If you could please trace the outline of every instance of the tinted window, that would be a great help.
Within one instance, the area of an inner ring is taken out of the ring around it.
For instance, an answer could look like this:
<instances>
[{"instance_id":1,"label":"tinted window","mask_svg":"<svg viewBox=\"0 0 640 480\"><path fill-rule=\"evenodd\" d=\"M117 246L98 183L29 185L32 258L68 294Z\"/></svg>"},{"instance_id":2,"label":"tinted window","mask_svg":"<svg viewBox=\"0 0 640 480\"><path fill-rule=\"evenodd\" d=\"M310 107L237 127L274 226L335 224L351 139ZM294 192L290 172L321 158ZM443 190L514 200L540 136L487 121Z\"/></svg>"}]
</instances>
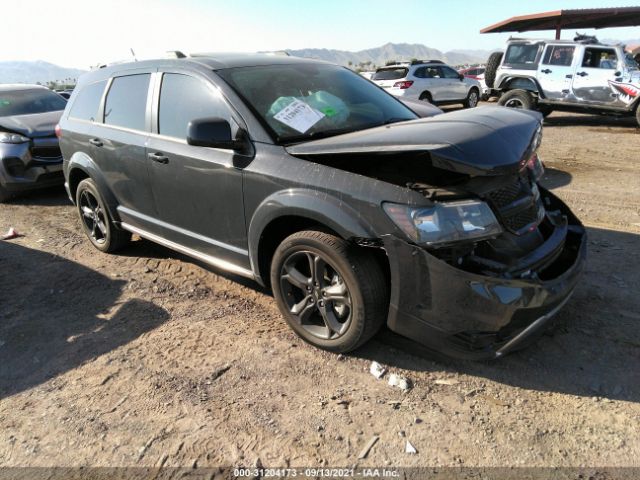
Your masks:
<instances>
[{"instance_id":1,"label":"tinted window","mask_svg":"<svg viewBox=\"0 0 640 480\"><path fill-rule=\"evenodd\" d=\"M105 124L119 126L137 130L145 130L145 117L147 97L150 74L141 74L114 78L111 86L107 95L105 106Z\"/></svg>"},{"instance_id":2,"label":"tinted window","mask_svg":"<svg viewBox=\"0 0 640 480\"><path fill-rule=\"evenodd\" d=\"M532 65L536 62L536 58L541 44L511 44L507 49L504 59L503 64L508 65Z\"/></svg>"},{"instance_id":3,"label":"tinted window","mask_svg":"<svg viewBox=\"0 0 640 480\"><path fill-rule=\"evenodd\" d=\"M373 75L372 80L395 80L405 78L409 69L401 67L402 68L386 68L377 70Z\"/></svg>"},{"instance_id":4,"label":"tinted window","mask_svg":"<svg viewBox=\"0 0 640 480\"><path fill-rule=\"evenodd\" d=\"M571 46L549 45L546 50L544 58L542 63L546 65L569 66L572 64L575 47Z\"/></svg>"},{"instance_id":5,"label":"tinted window","mask_svg":"<svg viewBox=\"0 0 640 480\"><path fill-rule=\"evenodd\" d=\"M176 74L164 74L162 82L159 110L159 121L158 128L160 134L186 140L187 126L190 121L196 119L210 117L230 118L230 113L227 107L203 81L186 75Z\"/></svg>"},{"instance_id":6,"label":"tinted window","mask_svg":"<svg viewBox=\"0 0 640 480\"><path fill-rule=\"evenodd\" d=\"M441 67L444 77L444 78L453 79L458 79L459 77L459 73L453 69L449 67Z\"/></svg>"},{"instance_id":7,"label":"tinted window","mask_svg":"<svg viewBox=\"0 0 640 480\"><path fill-rule=\"evenodd\" d=\"M39 89L30 89L0 92L0 116L24 115L41 113L64 110L66 106L66 100L57 94L44 88Z\"/></svg>"},{"instance_id":8,"label":"tinted window","mask_svg":"<svg viewBox=\"0 0 640 480\"><path fill-rule=\"evenodd\" d=\"M103 81L92 84L86 86L80 91L75 99L70 111L69 116L74 118L91 121L95 121L102 95L107 81Z\"/></svg>"}]
</instances>

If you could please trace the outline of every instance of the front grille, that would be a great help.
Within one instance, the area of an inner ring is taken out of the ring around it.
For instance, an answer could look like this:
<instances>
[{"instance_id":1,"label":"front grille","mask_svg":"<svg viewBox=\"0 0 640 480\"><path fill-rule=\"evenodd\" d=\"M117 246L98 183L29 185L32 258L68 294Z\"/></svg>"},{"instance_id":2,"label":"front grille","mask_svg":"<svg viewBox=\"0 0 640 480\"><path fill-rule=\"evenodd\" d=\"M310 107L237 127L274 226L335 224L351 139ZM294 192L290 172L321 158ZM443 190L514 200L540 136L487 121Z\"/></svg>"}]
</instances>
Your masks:
<instances>
[{"instance_id":1,"label":"front grille","mask_svg":"<svg viewBox=\"0 0 640 480\"><path fill-rule=\"evenodd\" d=\"M35 146L31 148L31 154L33 158L40 159L53 159L60 158L62 155L59 146Z\"/></svg>"},{"instance_id":2,"label":"front grille","mask_svg":"<svg viewBox=\"0 0 640 480\"><path fill-rule=\"evenodd\" d=\"M539 193L536 185L526 176L519 176L509 183L488 193L488 199L491 204L498 215L499 219L504 227L513 233L520 234L524 233L532 226L537 224L542 220L544 213L544 208L541 202Z\"/></svg>"}]
</instances>

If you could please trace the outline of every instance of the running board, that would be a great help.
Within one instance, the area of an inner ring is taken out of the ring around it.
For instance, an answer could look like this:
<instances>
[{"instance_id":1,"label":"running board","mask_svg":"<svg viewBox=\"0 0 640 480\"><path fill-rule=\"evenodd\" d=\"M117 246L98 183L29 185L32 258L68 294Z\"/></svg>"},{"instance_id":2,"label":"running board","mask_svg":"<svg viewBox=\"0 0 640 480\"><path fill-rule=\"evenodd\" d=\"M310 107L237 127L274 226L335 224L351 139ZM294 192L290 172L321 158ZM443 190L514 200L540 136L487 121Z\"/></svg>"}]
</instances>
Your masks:
<instances>
[{"instance_id":1,"label":"running board","mask_svg":"<svg viewBox=\"0 0 640 480\"><path fill-rule=\"evenodd\" d=\"M176 251L197 259L205 263L215 267L247 278L255 279L255 275L252 271L236 265L227 261L205 254L179 244L138 228L121 221L120 226L124 229L141 237L159 244Z\"/></svg>"}]
</instances>

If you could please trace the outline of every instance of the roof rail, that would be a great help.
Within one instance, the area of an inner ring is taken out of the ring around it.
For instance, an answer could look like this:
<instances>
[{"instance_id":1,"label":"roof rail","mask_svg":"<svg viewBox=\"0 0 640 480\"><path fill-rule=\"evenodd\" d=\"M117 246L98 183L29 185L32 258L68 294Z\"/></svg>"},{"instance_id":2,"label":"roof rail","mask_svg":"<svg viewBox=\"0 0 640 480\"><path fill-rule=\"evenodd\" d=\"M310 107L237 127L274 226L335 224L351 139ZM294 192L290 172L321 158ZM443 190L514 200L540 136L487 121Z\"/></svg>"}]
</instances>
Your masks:
<instances>
[{"instance_id":1,"label":"roof rail","mask_svg":"<svg viewBox=\"0 0 640 480\"><path fill-rule=\"evenodd\" d=\"M174 51L167 51L166 54L167 58L185 58L188 56L183 53L183 52L176 50L172 50Z\"/></svg>"}]
</instances>

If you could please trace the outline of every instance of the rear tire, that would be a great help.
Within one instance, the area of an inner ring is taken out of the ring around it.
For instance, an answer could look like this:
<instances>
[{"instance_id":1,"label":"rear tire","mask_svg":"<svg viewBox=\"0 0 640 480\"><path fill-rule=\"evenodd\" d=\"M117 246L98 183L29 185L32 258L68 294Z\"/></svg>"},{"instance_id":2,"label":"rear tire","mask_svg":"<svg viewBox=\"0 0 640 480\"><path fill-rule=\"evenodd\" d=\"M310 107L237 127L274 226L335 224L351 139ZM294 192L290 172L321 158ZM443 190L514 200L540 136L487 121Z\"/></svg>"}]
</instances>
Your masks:
<instances>
[{"instance_id":1,"label":"rear tire","mask_svg":"<svg viewBox=\"0 0 640 480\"><path fill-rule=\"evenodd\" d=\"M491 53L487 61L485 69L485 81L486 85L490 88L494 88L495 79L497 70L502 60L503 56L503 52L495 52Z\"/></svg>"},{"instance_id":2,"label":"rear tire","mask_svg":"<svg viewBox=\"0 0 640 480\"><path fill-rule=\"evenodd\" d=\"M535 105L535 99L528 91L520 89L515 89L504 92L498 101L499 105L511 108L531 110Z\"/></svg>"},{"instance_id":3,"label":"rear tire","mask_svg":"<svg viewBox=\"0 0 640 480\"><path fill-rule=\"evenodd\" d=\"M422 93L419 98L420 101L425 101L433 105L434 105L433 98L432 100L432 95L427 91L426 91Z\"/></svg>"},{"instance_id":4,"label":"rear tire","mask_svg":"<svg viewBox=\"0 0 640 480\"><path fill-rule=\"evenodd\" d=\"M472 88L469 92L467 96L467 97L463 103L464 108L475 108L478 104L480 96L479 93L478 89L474 88Z\"/></svg>"},{"instance_id":5,"label":"rear tire","mask_svg":"<svg viewBox=\"0 0 640 480\"><path fill-rule=\"evenodd\" d=\"M78 186L76 192L76 204L81 223L85 233L95 248L103 252L108 253L114 252L122 248L128 244L131 238L131 233L127 231L119 229L114 223L107 209L104 201L95 183L92 179L88 178L81 181Z\"/></svg>"},{"instance_id":6,"label":"rear tire","mask_svg":"<svg viewBox=\"0 0 640 480\"><path fill-rule=\"evenodd\" d=\"M373 255L331 234L313 230L307 230L290 235L276 249L271 266L271 283L275 299L283 316L291 328L305 341L319 348L334 352L347 352L357 348L373 337L385 321L388 308L388 288L382 270Z\"/></svg>"},{"instance_id":7,"label":"rear tire","mask_svg":"<svg viewBox=\"0 0 640 480\"><path fill-rule=\"evenodd\" d=\"M551 106L545 105L539 105L538 104L537 109L543 116L543 117L547 117L549 115L553 112L553 108Z\"/></svg>"}]
</instances>

